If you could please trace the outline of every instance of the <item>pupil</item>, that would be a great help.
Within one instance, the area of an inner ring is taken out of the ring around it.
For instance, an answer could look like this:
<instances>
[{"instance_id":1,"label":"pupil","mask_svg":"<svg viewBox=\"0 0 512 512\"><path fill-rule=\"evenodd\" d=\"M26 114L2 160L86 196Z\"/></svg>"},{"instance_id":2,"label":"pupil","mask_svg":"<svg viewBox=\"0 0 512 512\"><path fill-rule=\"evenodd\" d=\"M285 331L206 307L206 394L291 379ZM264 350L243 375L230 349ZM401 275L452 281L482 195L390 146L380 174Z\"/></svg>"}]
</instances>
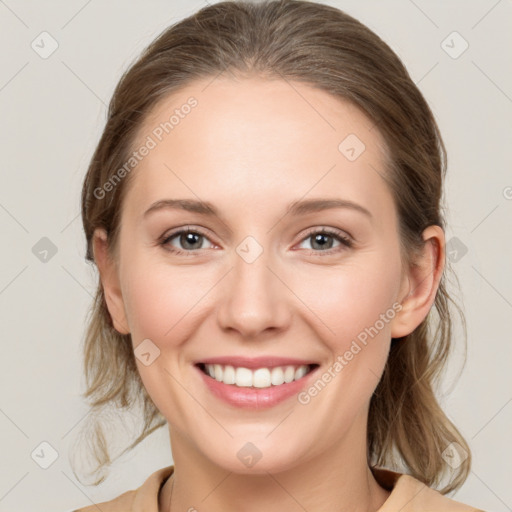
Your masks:
<instances>
[{"instance_id":1,"label":"pupil","mask_svg":"<svg viewBox=\"0 0 512 512\"><path fill-rule=\"evenodd\" d=\"M195 242L197 245L197 238L201 236L201 235L193 233L187 233L181 236L185 238L184 239L185 243L183 244L185 248L187 245L188 244L194 245ZM195 241L193 240L196 239Z\"/></svg>"},{"instance_id":2,"label":"pupil","mask_svg":"<svg viewBox=\"0 0 512 512\"><path fill-rule=\"evenodd\" d=\"M316 244L320 243L319 247L322 248L326 248L326 245L330 245L327 243L322 243L321 240L326 238L330 238L330 235L320 234L318 234L314 236L314 242L313 247L315 243ZM327 247L330 248L330 247L331 246Z\"/></svg>"}]
</instances>

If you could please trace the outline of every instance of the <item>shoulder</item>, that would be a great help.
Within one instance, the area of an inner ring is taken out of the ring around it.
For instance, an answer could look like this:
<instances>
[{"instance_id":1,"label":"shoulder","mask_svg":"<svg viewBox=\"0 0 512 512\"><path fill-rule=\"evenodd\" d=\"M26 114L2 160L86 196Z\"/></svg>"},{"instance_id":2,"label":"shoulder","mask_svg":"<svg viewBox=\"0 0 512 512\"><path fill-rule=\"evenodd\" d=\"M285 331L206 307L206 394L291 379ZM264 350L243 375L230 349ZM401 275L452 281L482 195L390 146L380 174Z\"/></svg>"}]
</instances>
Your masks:
<instances>
[{"instance_id":1,"label":"shoulder","mask_svg":"<svg viewBox=\"0 0 512 512\"><path fill-rule=\"evenodd\" d=\"M103 512L107 512L130 511L132 507L137 490L130 490L109 501L98 503L78 509L77 509L72 512L97 512L99 508Z\"/></svg>"},{"instance_id":2,"label":"shoulder","mask_svg":"<svg viewBox=\"0 0 512 512\"><path fill-rule=\"evenodd\" d=\"M378 468L373 468L372 470L377 481L392 492L382 506L377 512L395 512L399 510L402 512L485 512L479 509L452 499L429 487L410 475L398 473L389 470Z\"/></svg>"},{"instance_id":3,"label":"shoulder","mask_svg":"<svg viewBox=\"0 0 512 512\"><path fill-rule=\"evenodd\" d=\"M79 509L73 510L73 512L98 512L99 509L103 512L127 512L139 510L149 511L152 510L157 510L158 496L161 486L174 470L174 466L168 466L157 471L151 474L139 488L127 491L111 500L93 504Z\"/></svg>"}]
</instances>

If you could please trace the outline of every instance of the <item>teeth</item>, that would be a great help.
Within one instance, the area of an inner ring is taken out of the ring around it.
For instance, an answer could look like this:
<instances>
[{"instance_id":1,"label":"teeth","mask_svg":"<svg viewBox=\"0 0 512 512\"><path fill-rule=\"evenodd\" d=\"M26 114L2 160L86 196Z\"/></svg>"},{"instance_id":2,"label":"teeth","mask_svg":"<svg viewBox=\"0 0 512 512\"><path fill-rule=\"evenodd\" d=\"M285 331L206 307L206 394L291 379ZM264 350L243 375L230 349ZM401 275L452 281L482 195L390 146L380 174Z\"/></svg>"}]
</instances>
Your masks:
<instances>
[{"instance_id":1,"label":"teeth","mask_svg":"<svg viewBox=\"0 0 512 512\"><path fill-rule=\"evenodd\" d=\"M229 384L235 384L236 378L236 374L235 370L233 366L226 366L225 365L223 373L221 367L221 372L222 374L220 378L224 383Z\"/></svg>"},{"instance_id":2,"label":"teeth","mask_svg":"<svg viewBox=\"0 0 512 512\"><path fill-rule=\"evenodd\" d=\"M211 377L220 382L241 387L245 387L266 388L291 382L299 379L305 376L310 370L309 365L303 365L296 367L291 365L287 366L270 368L261 368L254 370L242 367L234 367L230 365L208 364L204 364L206 373Z\"/></svg>"},{"instance_id":3,"label":"teeth","mask_svg":"<svg viewBox=\"0 0 512 512\"><path fill-rule=\"evenodd\" d=\"M308 371L308 367L306 366L300 366L295 372L294 379L296 380L301 378L306 375Z\"/></svg>"},{"instance_id":4,"label":"teeth","mask_svg":"<svg viewBox=\"0 0 512 512\"><path fill-rule=\"evenodd\" d=\"M253 385L253 372L246 368L240 367L235 370L235 385L245 387L249 387ZM216 375L216 380L223 381L223 377L221 372L221 378L219 379ZM222 367L219 365L215 365L217 371L217 366L222 373Z\"/></svg>"}]
</instances>

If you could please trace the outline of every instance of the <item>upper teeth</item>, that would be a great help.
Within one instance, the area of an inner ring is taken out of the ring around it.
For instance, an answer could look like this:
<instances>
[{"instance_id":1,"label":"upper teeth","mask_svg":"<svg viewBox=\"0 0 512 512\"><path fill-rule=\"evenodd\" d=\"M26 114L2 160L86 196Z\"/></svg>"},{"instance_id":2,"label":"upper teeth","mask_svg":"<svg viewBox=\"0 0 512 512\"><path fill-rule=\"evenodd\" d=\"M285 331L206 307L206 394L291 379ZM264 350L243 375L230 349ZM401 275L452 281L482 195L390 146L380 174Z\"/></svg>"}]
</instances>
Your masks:
<instances>
[{"instance_id":1,"label":"upper teeth","mask_svg":"<svg viewBox=\"0 0 512 512\"><path fill-rule=\"evenodd\" d=\"M220 382L227 384L233 384L240 387L250 387L265 388L274 385L280 385L284 383L288 383L301 378L309 372L309 365L303 365L296 367L291 365L287 366L270 368L260 368L253 371L244 367L234 367L230 365L209 364L205 364L206 372L213 378Z\"/></svg>"}]
</instances>

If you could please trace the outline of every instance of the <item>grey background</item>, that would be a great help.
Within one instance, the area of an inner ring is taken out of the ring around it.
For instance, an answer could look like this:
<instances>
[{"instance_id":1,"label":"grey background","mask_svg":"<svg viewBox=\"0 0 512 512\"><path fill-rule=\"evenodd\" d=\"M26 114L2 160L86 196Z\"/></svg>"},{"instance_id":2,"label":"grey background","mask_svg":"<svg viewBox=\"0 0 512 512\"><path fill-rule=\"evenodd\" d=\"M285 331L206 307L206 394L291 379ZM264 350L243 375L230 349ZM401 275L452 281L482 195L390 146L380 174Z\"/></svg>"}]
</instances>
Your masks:
<instances>
[{"instance_id":1,"label":"grey background","mask_svg":"<svg viewBox=\"0 0 512 512\"><path fill-rule=\"evenodd\" d=\"M0 0L0 128L1 152L0 227L2 234L0 277L0 311L2 334L0 405L0 511L63 511L110 499L141 484L151 472L172 463L167 430L162 428L113 466L110 478L97 488L79 485L71 471L67 455L88 409L80 398L83 382L80 349L86 314L92 299L97 275L85 262L85 243L79 213L79 193L86 167L103 128L108 102L119 77L143 48L167 26L206 5L204 1L68 1ZM510 0L446 1L395 0L387 1L326 1L350 13L374 30L398 53L434 111L448 150L447 208L447 240L459 248L453 263L460 279L468 326L468 360L460 375L461 349L455 350L439 397L444 408L469 442L474 456L473 470L464 486L452 497L486 510L512 511L511 461L512 401L511 363L512 289L511 255L512 184L510 142L512 113L512 5ZM44 59L30 46L45 30L59 43L56 52ZM47 457L50 452L39 444L46 441L58 452L58 459L47 469L42 469L31 456L34 451ZM450 34L456 30L470 46L455 59L464 41ZM43 262L41 250L49 245L46 236L54 247Z\"/></svg>"}]
</instances>

